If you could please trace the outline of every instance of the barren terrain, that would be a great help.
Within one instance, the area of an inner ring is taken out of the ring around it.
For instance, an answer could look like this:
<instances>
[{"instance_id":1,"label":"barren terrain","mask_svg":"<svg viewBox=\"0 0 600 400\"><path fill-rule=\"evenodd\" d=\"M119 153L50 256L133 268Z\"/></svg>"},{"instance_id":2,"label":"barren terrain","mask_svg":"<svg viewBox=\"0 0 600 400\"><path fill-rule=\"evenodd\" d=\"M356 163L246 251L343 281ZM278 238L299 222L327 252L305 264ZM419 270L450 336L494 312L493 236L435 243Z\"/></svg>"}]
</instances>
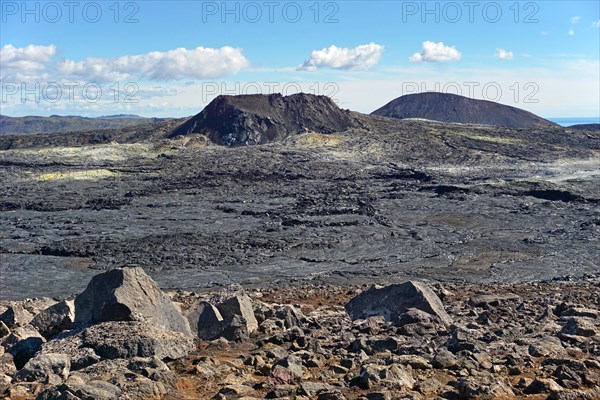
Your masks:
<instances>
[{"instance_id":1,"label":"barren terrain","mask_svg":"<svg viewBox=\"0 0 600 400\"><path fill-rule=\"evenodd\" d=\"M161 140L172 125L159 124L117 131L20 137L2 137L0 159L1 190L0 215L1 298L14 299L35 296L66 296L81 291L94 270L137 264L149 272L163 288L204 289L235 283L262 287L286 282L355 283L423 278L449 282L523 282L598 274L600 177L600 136L597 131L572 131L564 128L514 129L366 116L354 113L358 128L331 134L309 133L293 136L279 143L233 148L217 146L197 135Z\"/></svg>"}]
</instances>

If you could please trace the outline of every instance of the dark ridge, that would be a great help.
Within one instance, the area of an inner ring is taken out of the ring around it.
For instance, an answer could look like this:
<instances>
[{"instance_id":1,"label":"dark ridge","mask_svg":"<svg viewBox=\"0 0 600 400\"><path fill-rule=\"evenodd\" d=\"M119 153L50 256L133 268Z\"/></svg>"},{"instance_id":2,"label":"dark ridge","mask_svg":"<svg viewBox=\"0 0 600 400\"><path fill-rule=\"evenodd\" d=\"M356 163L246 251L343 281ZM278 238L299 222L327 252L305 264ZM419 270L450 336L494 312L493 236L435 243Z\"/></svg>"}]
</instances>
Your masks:
<instances>
[{"instance_id":1,"label":"dark ridge","mask_svg":"<svg viewBox=\"0 0 600 400\"><path fill-rule=\"evenodd\" d=\"M489 101L473 99L459 95L433 92L406 95L395 99L371 114L375 115L400 119L411 118L420 118L444 122L491 125L515 128L550 127L557 127L558 125L527 111L513 107Z\"/></svg>"},{"instance_id":2,"label":"dark ridge","mask_svg":"<svg viewBox=\"0 0 600 400\"><path fill-rule=\"evenodd\" d=\"M48 117L36 116L12 117L4 115L0 115L0 136L17 135L25 135L64 132L80 132L107 129L118 129L152 123L165 122L173 119L169 118L147 118L131 115L125 115L106 116L93 118L68 115L69 116L52 115Z\"/></svg>"},{"instance_id":3,"label":"dark ridge","mask_svg":"<svg viewBox=\"0 0 600 400\"><path fill-rule=\"evenodd\" d=\"M585 201L585 198L567 191L559 190L531 190L523 193L523 194L545 200L566 202L577 201Z\"/></svg>"},{"instance_id":4,"label":"dark ridge","mask_svg":"<svg viewBox=\"0 0 600 400\"><path fill-rule=\"evenodd\" d=\"M588 124L578 124L567 127L570 129L582 130L599 131L600 129L600 123L592 123Z\"/></svg>"},{"instance_id":5,"label":"dark ridge","mask_svg":"<svg viewBox=\"0 0 600 400\"><path fill-rule=\"evenodd\" d=\"M341 110L329 97L301 93L283 97L281 94L259 95L219 96L206 106L204 110L178 127L171 133L170 137L192 134L204 134L214 143L231 146L261 144L279 141L296 134L313 131L326 134L335 132L344 131L356 124L349 111Z\"/></svg>"},{"instance_id":6,"label":"dark ridge","mask_svg":"<svg viewBox=\"0 0 600 400\"><path fill-rule=\"evenodd\" d=\"M185 119L169 119L161 122L138 124L118 128L75 131L31 134L13 135L0 135L0 150L22 149L27 148L85 146L99 144L106 144L115 141L119 143L154 142L162 139Z\"/></svg>"}]
</instances>

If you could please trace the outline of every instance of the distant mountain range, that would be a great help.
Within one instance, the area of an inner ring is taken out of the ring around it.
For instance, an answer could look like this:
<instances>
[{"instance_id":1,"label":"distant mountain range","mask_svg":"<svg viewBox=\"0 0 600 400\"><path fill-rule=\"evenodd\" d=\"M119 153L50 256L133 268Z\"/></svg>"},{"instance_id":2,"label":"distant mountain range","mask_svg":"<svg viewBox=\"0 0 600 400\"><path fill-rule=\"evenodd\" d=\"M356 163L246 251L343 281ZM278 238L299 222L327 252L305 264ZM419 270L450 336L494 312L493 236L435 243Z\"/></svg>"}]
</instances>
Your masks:
<instances>
[{"instance_id":1,"label":"distant mountain range","mask_svg":"<svg viewBox=\"0 0 600 400\"><path fill-rule=\"evenodd\" d=\"M395 99L372 113L374 115L400 119L417 118L446 122L491 125L513 128L555 127L559 125L524 110L494 102L474 99L453 94L433 92L404 95Z\"/></svg>"},{"instance_id":2,"label":"distant mountain range","mask_svg":"<svg viewBox=\"0 0 600 400\"><path fill-rule=\"evenodd\" d=\"M33 116L17 117L11 117L0 114L0 135L23 135L56 132L82 131L121 128L125 127L169 120L169 118L149 118L133 115L120 114L93 118L77 116L66 116L52 115L48 117Z\"/></svg>"},{"instance_id":3,"label":"distant mountain range","mask_svg":"<svg viewBox=\"0 0 600 400\"><path fill-rule=\"evenodd\" d=\"M279 94L261 95L218 96L199 113L174 130L171 137L193 134L206 135L213 143L231 146L268 143L282 140L290 136L311 131L322 133L340 132L353 128L361 128L359 114L341 109L328 97L301 93L285 97ZM560 128L559 125L524 110L489 101L478 100L451 94L429 92L402 96L375 111L370 115L399 119L424 119L449 123L459 123L489 125L515 129L536 128Z\"/></svg>"},{"instance_id":4,"label":"distant mountain range","mask_svg":"<svg viewBox=\"0 0 600 400\"><path fill-rule=\"evenodd\" d=\"M122 114L90 118L77 116L17 117L0 116L0 136L71 132L87 135L83 142L102 140L107 138L130 137L131 131L121 134L115 130L166 121L174 128L164 136L171 137L199 134L204 135L214 143L229 146L260 144L281 141L291 136L307 132L329 133L340 132L353 128L361 128L361 122L366 115L341 109L328 97L302 93L286 96L279 94L261 95L219 96L212 101L198 114L188 119L160 118L147 118L136 115ZM524 110L490 101L478 100L458 95L432 92L399 96L370 115L398 119L424 119L442 122L487 125L517 129L540 128L560 128L557 124ZM569 129L598 130L599 124L572 125ZM102 131L111 129L116 132Z\"/></svg>"}]
</instances>

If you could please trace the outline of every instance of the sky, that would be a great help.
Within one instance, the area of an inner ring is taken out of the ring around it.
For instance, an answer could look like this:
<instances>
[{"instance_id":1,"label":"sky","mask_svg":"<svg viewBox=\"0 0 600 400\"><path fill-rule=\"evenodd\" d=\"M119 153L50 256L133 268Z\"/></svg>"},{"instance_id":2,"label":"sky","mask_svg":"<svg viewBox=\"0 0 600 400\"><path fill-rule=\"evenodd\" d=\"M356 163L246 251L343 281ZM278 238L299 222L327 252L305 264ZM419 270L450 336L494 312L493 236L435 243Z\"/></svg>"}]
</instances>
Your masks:
<instances>
[{"instance_id":1,"label":"sky","mask_svg":"<svg viewBox=\"0 0 600 400\"><path fill-rule=\"evenodd\" d=\"M332 96L340 107L367 113L402 95L426 91L440 91L504 103L547 117L600 117L600 1L266 1L0 1L0 113L11 116L60 114L92 116L127 114L162 117L178 117L194 115L219 94L281 93L285 95L302 92Z\"/></svg>"}]
</instances>

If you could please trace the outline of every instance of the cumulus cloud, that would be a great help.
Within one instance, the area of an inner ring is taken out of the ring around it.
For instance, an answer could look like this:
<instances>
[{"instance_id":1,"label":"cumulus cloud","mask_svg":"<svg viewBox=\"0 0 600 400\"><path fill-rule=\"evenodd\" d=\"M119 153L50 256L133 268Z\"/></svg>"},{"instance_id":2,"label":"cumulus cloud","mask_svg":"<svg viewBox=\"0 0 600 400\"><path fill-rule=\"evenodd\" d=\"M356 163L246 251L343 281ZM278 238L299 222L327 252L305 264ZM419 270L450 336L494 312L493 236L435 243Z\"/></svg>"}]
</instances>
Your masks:
<instances>
[{"instance_id":1,"label":"cumulus cloud","mask_svg":"<svg viewBox=\"0 0 600 400\"><path fill-rule=\"evenodd\" d=\"M497 49L497 57L503 60L512 60L514 56L512 51L507 51L501 48Z\"/></svg>"},{"instance_id":2,"label":"cumulus cloud","mask_svg":"<svg viewBox=\"0 0 600 400\"><path fill-rule=\"evenodd\" d=\"M574 36L575 35L575 31L572 29L571 28L568 32L569 37L570 36Z\"/></svg>"},{"instance_id":3,"label":"cumulus cloud","mask_svg":"<svg viewBox=\"0 0 600 400\"><path fill-rule=\"evenodd\" d=\"M44 72L48 64L56 54L56 46L52 44L47 46L37 45L31 45L21 48L17 48L10 44L7 44L0 49L0 67L2 80L21 80L34 77Z\"/></svg>"},{"instance_id":4,"label":"cumulus cloud","mask_svg":"<svg viewBox=\"0 0 600 400\"><path fill-rule=\"evenodd\" d=\"M572 24L576 24L580 21L581 17L579 16L575 16L571 18L571 22Z\"/></svg>"},{"instance_id":5,"label":"cumulus cloud","mask_svg":"<svg viewBox=\"0 0 600 400\"><path fill-rule=\"evenodd\" d=\"M415 53L408 59L412 62L444 62L460 60L462 54L453 46L447 46L442 42L437 43L430 41L426 41L422 43L422 49L421 53Z\"/></svg>"},{"instance_id":6,"label":"cumulus cloud","mask_svg":"<svg viewBox=\"0 0 600 400\"><path fill-rule=\"evenodd\" d=\"M600 20L596 20L598 21L593 22L593 26L597 28L600 28Z\"/></svg>"},{"instance_id":7,"label":"cumulus cloud","mask_svg":"<svg viewBox=\"0 0 600 400\"><path fill-rule=\"evenodd\" d=\"M20 49L8 44L0 49L1 80L6 81L31 81L45 79L61 80L70 79L82 79L92 82L102 82L132 80L146 80L163 81L189 79L208 79L229 76L249 67L250 63L243 54L242 49L226 46L219 48L209 48L199 47L190 50L182 48L161 52L157 51L139 55L125 56L114 58L103 58L89 57L81 61L57 58L57 49L55 45L30 45Z\"/></svg>"},{"instance_id":8,"label":"cumulus cloud","mask_svg":"<svg viewBox=\"0 0 600 400\"><path fill-rule=\"evenodd\" d=\"M218 49L199 47L191 50L180 48L163 52L156 51L140 55L126 56L115 58L88 58L82 61L64 60L57 63L57 69L62 75L77 77L83 77L95 81L114 81L132 79L143 79L165 81L187 79L206 79L222 77L232 75L249 66L250 64L243 54L242 49L226 46Z\"/></svg>"},{"instance_id":9,"label":"cumulus cloud","mask_svg":"<svg viewBox=\"0 0 600 400\"><path fill-rule=\"evenodd\" d=\"M383 52L384 46L372 42L365 45L360 45L354 48L340 48L334 45L320 50L316 50L312 52L310 58L305 61L297 70L306 71L313 71L325 67L343 70L366 70L374 66L379 62Z\"/></svg>"}]
</instances>

